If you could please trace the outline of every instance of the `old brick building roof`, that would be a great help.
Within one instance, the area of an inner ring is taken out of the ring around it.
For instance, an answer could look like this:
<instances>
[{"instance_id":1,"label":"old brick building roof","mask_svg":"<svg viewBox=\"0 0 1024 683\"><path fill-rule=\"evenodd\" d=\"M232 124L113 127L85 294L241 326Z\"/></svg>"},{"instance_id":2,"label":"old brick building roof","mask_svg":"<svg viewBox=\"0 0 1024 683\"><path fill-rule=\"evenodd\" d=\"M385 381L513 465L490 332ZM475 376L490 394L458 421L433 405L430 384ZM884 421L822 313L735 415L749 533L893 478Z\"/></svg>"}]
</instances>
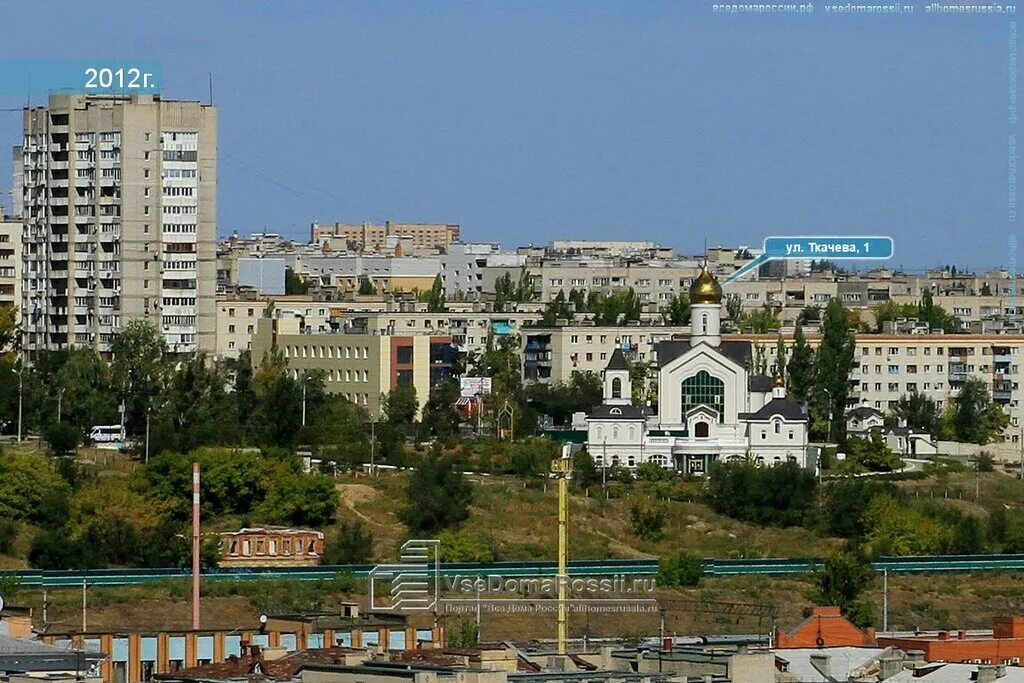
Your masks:
<instances>
[{"instance_id":1,"label":"old brick building roof","mask_svg":"<svg viewBox=\"0 0 1024 683\"><path fill-rule=\"evenodd\" d=\"M193 682L208 681L247 680L253 683L296 680L303 665L314 663L329 664L346 664L346 656L356 654L365 654L365 650L346 647L336 647L305 650L289 654L277 659L267 659L259 646L249 645L244 648L241 656L232 656L222 662L182 669L172 673L154 675L154 679L162 681L189 681Z\"/></svg>"},{"instance_id":2,"label":"old brick building roof","mask_svg":"<svg viewBox=\"0 0 1024 683\"><path fill-rule=\"evenodd\" d=\"M775 645L777 649L796 648L815 648L849 646L858 647L866 646L873 647L876 643L874 629L861 630L843 616L839 607L813 607L809 617L788 632L777 630L775 636Z\"/></svg>"}]
</instances>

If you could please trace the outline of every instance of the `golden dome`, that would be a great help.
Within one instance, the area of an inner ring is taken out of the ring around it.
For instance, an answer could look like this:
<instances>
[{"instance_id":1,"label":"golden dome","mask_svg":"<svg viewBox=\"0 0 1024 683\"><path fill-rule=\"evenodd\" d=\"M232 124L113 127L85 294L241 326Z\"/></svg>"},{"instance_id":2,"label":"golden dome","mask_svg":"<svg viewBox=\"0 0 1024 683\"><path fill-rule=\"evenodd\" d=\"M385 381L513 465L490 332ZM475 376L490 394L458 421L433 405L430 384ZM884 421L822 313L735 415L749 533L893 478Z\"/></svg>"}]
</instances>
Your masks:
<instances>
[{"instance_id":1,"label":"golden dome","mask_svg":"<svg viewBox=\"0 0 1024 683\"><path fill-rule=\"evenodd\" d=\"M713 304L720 305L723 298L723 292L721 287L716 278L709 273L706 263L702 265L701 271L698 277L692 284L689 291L690 304Z\"/></svg>"},{"instance_id":2,"label":"golden dome","mask_svg":"<svg viewBox=\"0 0 1024 683\"><path fill-rule=\"evenodd\" d=\"M775 387L785 387L785 381L783 375L780 373L775 373L773 385Z\"/></svg>"}]
</instances>

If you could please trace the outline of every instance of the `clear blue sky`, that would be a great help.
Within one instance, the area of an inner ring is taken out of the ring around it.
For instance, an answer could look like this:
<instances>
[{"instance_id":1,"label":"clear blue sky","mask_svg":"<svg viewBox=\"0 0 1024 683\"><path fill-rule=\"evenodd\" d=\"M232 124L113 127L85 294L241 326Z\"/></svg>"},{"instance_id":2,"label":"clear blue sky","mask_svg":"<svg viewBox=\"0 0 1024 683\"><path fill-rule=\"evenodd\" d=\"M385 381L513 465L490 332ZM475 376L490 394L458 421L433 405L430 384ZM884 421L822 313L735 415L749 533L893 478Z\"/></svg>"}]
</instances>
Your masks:
<instances>
[{"instance_id":1,"label":"clear blue sky","mask_svg":"<svg viewBox=\"0 0 1024 683\"><path fill-rule=\"evenodd\" d=\"M215 102L220 107L219 232L267 230L305 237L310 222L380 220L457 222L467 238L513 245L562 238L652 239L692 254L708 243L759 245L766 234L828 233L893 234L897 263L912 268L952 262L978 267L1007 264L1007 190L1009 18L950 16L828 16L819 1L814 16L724 16L702 0L579 0L236 2L189 0L132 2L12 0L0 6L0 24L6 26L0 58L153 58L163 63L167 98L206 99L208 71L213 73ZM20 138L20 113L0 113L0 143L7 149ZM0 108L22 106L24 98L0 97ZM0 186L10 185L6 151Z\"/></svg>"}]
</instances>

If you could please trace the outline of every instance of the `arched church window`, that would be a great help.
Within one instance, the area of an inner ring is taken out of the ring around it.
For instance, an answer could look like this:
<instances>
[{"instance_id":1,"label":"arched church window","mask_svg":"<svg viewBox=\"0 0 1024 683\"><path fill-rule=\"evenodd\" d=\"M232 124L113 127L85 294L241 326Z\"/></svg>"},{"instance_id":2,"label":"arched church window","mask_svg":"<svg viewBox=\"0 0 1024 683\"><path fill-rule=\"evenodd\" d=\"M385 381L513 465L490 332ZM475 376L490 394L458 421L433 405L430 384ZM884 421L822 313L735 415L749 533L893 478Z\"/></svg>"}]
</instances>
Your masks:
<instances>
[{"instance_id":1,"label":"arched church window","mask_svg":"<svg viewBox=\"0 0 1024 683\"><path fill-rule=\"evenodd\" d=\"M635 439L636 432L635 427L631 426L630 426L628 430L628 434L629 438L631 441Z\"/></svg>"},{"instance_id":2,"label":"arched church window","mask_svg":"<svg viewBox=\"0 0 1024 683\"><path fill-rule=\"evenodd\" d=\"M596 439L601 440L603 437L603 428L599 426L595 429L595 433Z\"/></svg>"},{"instance_id":3,"label":"arched church window","mask_svg":"<svg viewBox=\"0 0 1024 683\"><path fill-rule=\"evenodd\" d=\"M702 333L707 335L708 331L708 315L703 313L701 318L702 324Z\"/></svg>"},{"instance_id":4,"label":"arched church window","mask_svg":"<svg viewBox=\"0 0 1024 683\"><path fill-rule=\"evenodd\" d=\"M622 379L617 377L612 379L611 388L611 394L612 398L618 399L622 397Z\"/></svg>"},{"instance_id":5,"label":"arched church window","mask_svg":"<svg viewBox=\"0 0 1024 683\"><path fill-rule=\"evenodd\" d=\"M619 428L617 427L613 427L613 439L618 439L619 435Z\"/></svg>"},{"instance_id":6,"label":"arched church window","mask_svg":"<svg viewBox=\"0 0 1024 683\"><path fill-rule=\"evenodd\" d=\"M695 437L700 438L709 438L709 424L703 421L699 421L694 426L694 433Z\"/></svg>"},{"instance_id":7,"label":"arched church window","mask_svg":"<svg viewBox=\"0 0 1024 683\"><path fill-rule=\"evenodd\" d=\"M705 405L716 411L719 423L723 418L725 393L723 380L715 378L704 369L681 382L682 406L682 413L684 417L689 411L698 406Z\"/></svg>"},{"instance_id":8,"label":"arched church window","mask_svg":"<svg viewBox=\"0 0 1024 683\"><path fill-rule=\"evenodd\" d=\"M777 435L781 432L781 422L777 421L774 421L774 430Z\"/></svg>"}]
</instances>

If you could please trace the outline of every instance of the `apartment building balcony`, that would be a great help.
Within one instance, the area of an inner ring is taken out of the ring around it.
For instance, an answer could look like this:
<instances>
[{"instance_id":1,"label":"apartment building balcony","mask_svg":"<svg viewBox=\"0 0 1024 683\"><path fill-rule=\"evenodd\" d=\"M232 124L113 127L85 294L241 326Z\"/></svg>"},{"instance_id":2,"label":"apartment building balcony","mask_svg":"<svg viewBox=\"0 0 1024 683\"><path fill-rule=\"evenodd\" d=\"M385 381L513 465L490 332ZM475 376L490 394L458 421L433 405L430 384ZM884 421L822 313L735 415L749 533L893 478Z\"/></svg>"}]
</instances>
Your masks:
<instances>
[{"instance_id":1,"label":"apartment building balcony","mask_svg":"<svg viewBox=\"0 0 1024 683\"><path fill-rule=\"evenodd\" d=\"M970 374L966 372L956 371L950 371L948 374L948 380L951 382L963 382L967 380Z\"/></svg>"},{"instance_id":2,"label":"apartment building balcony","mask_svg":"<svg viewBox=\"0 0 1024 683\"><path fill-rule=\"evenodd\" d=\"M49 222L53 225L68 225L69 221L69 217L66 215L55 215L50 217Z\"/></svg>"},{"instance_id":3,"label":"apartment building balcony","mask_svg":"<svg viewBox=\"0 0 1024 683\"><path fill-rule=\"evenodd\" d=\"M52 122L48 129L51 136L58 135L67 135L69 132L69 123L53 124ZM66 114L64 117L65 121L67 120Z\"/></svg>"},{"instance_id":4,"label":"apartment building balcony","mask_svg":"<svg viewBox=\"0 0 1024 683\"><path fill-rule=\"evenodd\" d=\"M48 203L52 206L69 206L69 198L66 196L61 197L51 196Z\"/></svg>"},{"instance_id":5,"label":"apartment building balcony","mask_svg":"<svg viewBox=\"0 0 1024 683\"><path fill-rule=\"evenodd\" d=\"M69 163L66 159L61 161L51 161L48 167L53 170L68 170L69 166Z\"/></svg>"},{"instance_id":6,"label":"apartment building balcony","mask_svg":"<svg viewBox=\"0 0 1024 683\"><path fill-rule=\"evenodd\" d=\"M992 357L993 362L999 364L1010 363L1012 362L1012 358L1011 354L1007 353L1001 353L997 354L993 354Z\"/></svg>"},{"instance_id":7,"label":"apartment building balcony","mask_svg":"<svg viewBox=\"0 0 1024 683\"><path fill-rule=\"evenodd\" d=\"M69 179L65 177L60 179L54 179L50 181L50 186L53 188L69 188Z\"/></svg>"}]
</instances>

